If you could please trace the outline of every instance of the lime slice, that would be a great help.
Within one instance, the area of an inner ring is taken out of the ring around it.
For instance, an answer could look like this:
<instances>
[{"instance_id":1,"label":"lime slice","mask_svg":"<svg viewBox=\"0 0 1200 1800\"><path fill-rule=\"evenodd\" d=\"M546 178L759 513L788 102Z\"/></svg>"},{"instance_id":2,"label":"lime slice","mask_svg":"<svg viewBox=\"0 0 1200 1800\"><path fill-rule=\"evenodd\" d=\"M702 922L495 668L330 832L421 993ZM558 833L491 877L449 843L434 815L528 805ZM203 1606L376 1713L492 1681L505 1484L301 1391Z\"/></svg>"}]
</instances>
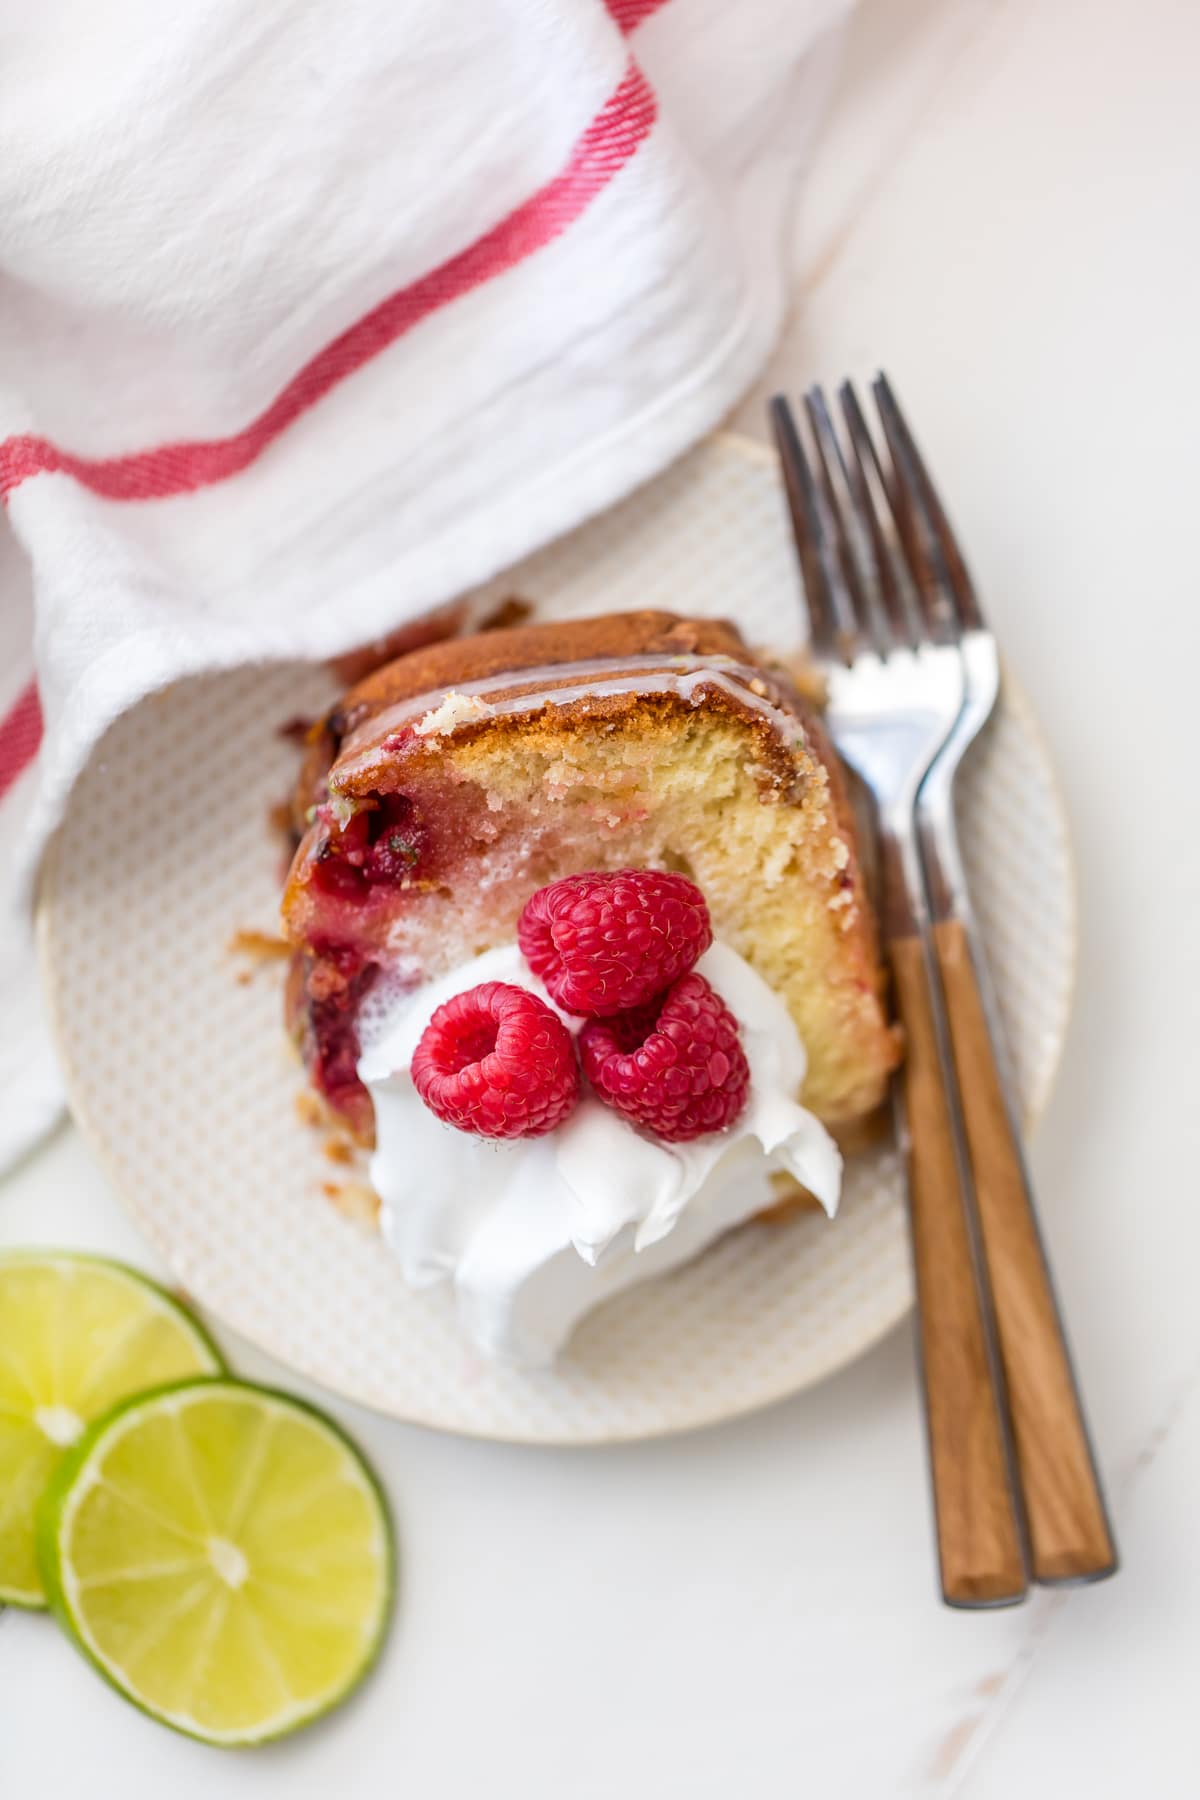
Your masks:
<instances>
[{"instance_id":1,"label":"lime slice","mask_svg":"<svg viewBox=\"0 0 1200 1800\"><path fill-rule=\"evenodd\" d=\"M34 1556L34 1520L37 1503L64 1450L74 1443L86 1425L128 1394L183 1377L222 1370L220 1355L198 1323L162 1290L132 1269L103 1259L55 1251L0 1252L0 1601L36 1608L47 1604Z\"/></svg>"},{"instance_id":2,"label":"lime slice","mask_svg":"<svg viewBox=\"0 0 1200 1800\"><path fill-rule=\"evenodd\" d=\"M255 1744L296 1730L342 1701L366 1674L385 1637L392 1585L392 1540L386 1507L375 1479L353 1446L332 1422L292 1397L226 1378L181 1382L125 1402L91 1428L54 1476L38 1514L38 1554L51 1604L78 1645L121 1692L165 1725L217 1745Z\"/></svg>"}]
</instances>

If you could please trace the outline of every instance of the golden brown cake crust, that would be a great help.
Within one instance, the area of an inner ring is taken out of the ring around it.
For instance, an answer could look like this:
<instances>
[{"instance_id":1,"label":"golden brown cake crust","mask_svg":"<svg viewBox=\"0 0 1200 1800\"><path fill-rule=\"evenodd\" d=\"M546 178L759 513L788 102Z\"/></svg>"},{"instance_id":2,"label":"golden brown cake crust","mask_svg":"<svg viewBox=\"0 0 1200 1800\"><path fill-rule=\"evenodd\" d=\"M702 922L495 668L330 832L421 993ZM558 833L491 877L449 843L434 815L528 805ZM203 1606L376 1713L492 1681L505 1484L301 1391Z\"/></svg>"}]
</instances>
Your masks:
<instances>
[{"instance_id":1,"label":"golden brown cake crust","mask_svg":"<svg viewBox=\"0 0 1200 1800\"><path fill-rule=\"evenodd\" d=\"M760 660L729 621L689 619L661 611L643 611L517 627L438 644L383 668L351 692L328 720L337 748L329 779L332 791L358 797L384 784L399 743L396 727L415 722L417 703L428 698L432 713L437 699L488 682L488 702L477 721L462 717L452 727L457 740L466 741L480 731L524 733L542 707L552 707L555 730L594 729L598 721L644 718L648 725L667 714L690 710L699 702L737 717L751 732L762 785L789 799L797 795L797 761L779 728L799 727L821 765L831 763L829 747L808 705L788 675ZM660 691L645 666L661 658L662 675L688 667L694 684L685 700L680 692ZM586 693L579 696L579 669L604 665L602 686L585 679ZM527 700L530 704L494 717L494 703ZM421 754L421 744L408 744L409 754ZM612 689L627 674L628 686Z\"/></svg>"},{"instance_id":2,"label":"golden brown cake crust","mask_svg":"<svg viewBox=\"0 0 1200 1800\"><path fill-rule=\"evenodd\" d=\"M349 690L310 731L290 805L295 829L302 836L313 804L324 798L331 770L345 763L344 750L357 756L378 749L388 734L387 714L402 703L508 673L518 678L506 692L553 691L552 677L521 684L523 671L611 658L618 674L622 657L722 657L761 673L762 691L803 721L821 763L831 762L830 747L809 706L789 678L761 666L734 624L721 620L694 620L661 610L646 610L488 629L467 637L446 639L416 648L373 671ZM662 707L661 698L647 701L632 693L583 707L558 706L555 723L568 730L574 719L594 720L598 712L627 713L643 705L648 714ZM771 734L760 718L745 715L758 729L765 764L775 760L779 774L788 772L787 759L772 756ZM347 788L369 790L375 777L366 769L359 780L346 782ZM728 694L713 694L717 703L738 711ZM521 729L521 719L513 718L511 729Z\"/></svg>"},{"instance_id":3,"label":"golden brown cake crust","mask_svg":"<svg viewBox=\"0 0 1200 1800\"><path fill-rule=\"evenodd\" d=\"M646 610L567 621L554 621L486 631L470 637L445 640L414 651L375 671L346 694L334 714L335 728L342 737L359 730L374 717L403 700L507 672L590 659L645 655L722 655L749 661L749 651L736 627L724 621L693 621L668 612Z\"/></svg>"}]
</instances>

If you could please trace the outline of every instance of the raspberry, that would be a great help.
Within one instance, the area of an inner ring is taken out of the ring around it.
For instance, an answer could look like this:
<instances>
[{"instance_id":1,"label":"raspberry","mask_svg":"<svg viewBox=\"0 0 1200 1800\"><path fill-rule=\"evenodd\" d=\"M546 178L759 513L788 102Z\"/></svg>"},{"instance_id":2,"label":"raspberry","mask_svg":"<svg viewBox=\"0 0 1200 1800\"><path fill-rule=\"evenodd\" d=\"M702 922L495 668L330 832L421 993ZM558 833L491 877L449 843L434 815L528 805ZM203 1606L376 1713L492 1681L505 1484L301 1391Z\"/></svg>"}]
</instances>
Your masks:
<instances>
[{"instance_id":1,"label":"raspberry","mask_svg":"<svg viewBox=\"0 0 1200 1800\"><path fill-rule=\"evenodd\" d=\"M677 981L670 990L648 1004L608 1020L590 1020L581 1031L579 1041L584 1070L600 1099L666 1141L681 1142L731 1127L745 1107L750 1077L736 1019L705 978L694 972Z\"/></svg>"},{"instance_id":2,"label":"raspberry","mask_svg":"<svg viewBox=\"0 0 1200 1800\"><path fill-rule=\"evenodd\" d=\"M581 1084L571 1036L546 1003L520 986L490 981L452 997L435 1010L413 1056L410 1073L418 1095L439 1118L461 1130L486 1137L504 1139L545 1134L560 1124L577 1104Z\"/></svg>"},{"instance_id":3,"label":"raspberry","mask_svg":"<svg viewBox=\"0 0 1200 1800\"><path fill-rule=\"evenodd\" d=\"M615 874L587 873L563 879L537 891L527 903L517 924L520 950L559 1006L572 1013L595 1017L610 1017L646 1002L691 969L713 940L706 902L697 885L679 874L629 869Z\"/></svg>"},{"instance_id":4,"label":"raspberry","mask_svg":"<svg viewBox=\"0 0 1200 1800\"><path fill-rule=\"evenodd\" d=\"M361 901L373 886L403 886L421 861L427 847L427 832L416 818L411 800L406 795L389 793L377 796L371 804L362 806L339 828L328 806L320 814L331 831L316 855L311 876L318 890L340 900Z\"/></svg>"}]
</instances>

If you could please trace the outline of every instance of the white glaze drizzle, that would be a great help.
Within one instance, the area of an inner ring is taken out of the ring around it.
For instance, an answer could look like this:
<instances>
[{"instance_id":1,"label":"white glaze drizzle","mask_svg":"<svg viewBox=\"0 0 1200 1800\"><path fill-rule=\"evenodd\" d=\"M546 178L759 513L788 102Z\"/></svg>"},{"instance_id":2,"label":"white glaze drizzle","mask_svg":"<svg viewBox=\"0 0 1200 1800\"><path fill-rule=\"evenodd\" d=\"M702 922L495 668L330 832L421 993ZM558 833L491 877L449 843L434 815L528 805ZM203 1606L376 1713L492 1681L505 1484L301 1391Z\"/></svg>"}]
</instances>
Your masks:
<instances>
[{"instance_id":1,"label":"white glaze drizzle","mask_svg":"<svg viewBox=\"0 0 1200 1800\"><path fill-rule=\"evenodd\" d=\"M376 749L404 725L431 714L451 696L485 701L491 716L504 716L596 698L629 694L672 694L695 706L703 688L717 686L743 706L762 715L787 745L805 740L801 721L756 689L764 684L763 671L725 656L682 655L673 657L645 655L601 658L506 671L407 697L368 721L348 738L338 761L338 774L353 774L368 754L360 751L356 764L356 749L367 737ZM519 686L530 690L516 694L507 691ZM500 696L489 703L488 695Z\"/></svg>"}]
</instances>

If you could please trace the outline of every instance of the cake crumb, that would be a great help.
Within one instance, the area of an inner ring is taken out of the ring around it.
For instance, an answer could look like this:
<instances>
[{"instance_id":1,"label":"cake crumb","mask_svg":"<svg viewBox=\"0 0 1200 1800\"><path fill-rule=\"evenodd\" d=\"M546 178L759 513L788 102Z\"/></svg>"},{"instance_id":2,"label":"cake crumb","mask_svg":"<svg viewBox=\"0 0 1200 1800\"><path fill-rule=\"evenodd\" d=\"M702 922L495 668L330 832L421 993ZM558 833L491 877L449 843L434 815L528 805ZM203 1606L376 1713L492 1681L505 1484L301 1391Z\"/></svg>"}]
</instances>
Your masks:
<instances>
[{"instance_id":1,"label":"cake crumb","mask_svg":"<svg viewBox=\"0 0 1200 1800\"><path fill-rule=\"evenodd\" d=\"M779 669L806 701L818 711L824 710L828 701L828 689L826 679L813 659L809 650L805 648L786 655L774 653L764 653L775 668Z\"/></svg>"},{"instance_id":2,"label":"cake crumb","mask_svg":"<svg viewBox=\"0 0 1200 1800\"><path fill-rule=\"evenodd\" d=\"M238 929L231 937L226 947L231 953L245 955L258 962L263 962L280 959L290 954L292 946L282 938L253 929Z\"/></svg>"},{"instance_id":3,"label":"cake crumb","mask_svg":"<svg viewBox=\"0 0 1200 1800\"><path fill-rule=\"evenodd\" d=\"M440 705L423 716L413 728L417 736L440 736L450 734L463 724L478 722L493 716L494 709L477 697L450 692Z\"/></svg>"},{"instance_id":4,"label":"cake crumb","mask_svg":"<svg viewBox=\"0 0 1200 1800\"><path fill-rule=\"evenodd\" d=\"M353 1222L372 1225L377 1222L380 1206L379 1196L366 1184L353 1182L339 1183L326 1181L321 1183L321 1192L341 1216Z\"/></svg>"},{"instance_id":5,"label":"cake crumb","mask_svg":"<svg viewBox=\"0 0 1200 1800\"><path fill-rule=\"evenodd\" d=\"M355 1159L355 1149L352 1143L344 1137L334 1134L326 1138L323 1145L323 1153L329 1161L339 1164L352 1164Z\"/></svg>"},{"instance_id":6,"label":"cake crumb","mask_svg":"<svg viewBox=\"0 0 1200 1800\"><path fill-rule=\"evenodd\" d=\"M267 821L269 830L279 836L292 840L295 836L291 805L286 799L273 803L267 810Z\"/></svg>"},{"instance_id":7,"label":"cake crumb","mask_svg":"<svg viewBox=\"0 0 1200 1800\"><path fill-rule=\"evenodd\" d=\"M295 1112L301 1123L308 1127L317 1128L324 1124L324 1109L318 1097L311 1090L303 1089L295 1097Z\"/></svg>"},{"instance_id":8,"label":"cake crumb","mask_svg":"<svg viewBox=\"0 0 1200 1800\"><path fill-rule=\"evenodd\" d=\"M508 628L526 622L533 614L533 606L529 601L517 596L508 596L490 613L479 622L478 630L485 631Z\"/></svg>"},{"instance_id":9,"label":"cake crumb","mask_svg":"<svg viewBox=\"0 0 1200 1800\"><path fill-rule=\"evenodd\" d=\"M301 746L310 741L315 726L322 722L305 715L296 715L281 722L276 728L277 737Z\"/></svg>"}]
</instances>

